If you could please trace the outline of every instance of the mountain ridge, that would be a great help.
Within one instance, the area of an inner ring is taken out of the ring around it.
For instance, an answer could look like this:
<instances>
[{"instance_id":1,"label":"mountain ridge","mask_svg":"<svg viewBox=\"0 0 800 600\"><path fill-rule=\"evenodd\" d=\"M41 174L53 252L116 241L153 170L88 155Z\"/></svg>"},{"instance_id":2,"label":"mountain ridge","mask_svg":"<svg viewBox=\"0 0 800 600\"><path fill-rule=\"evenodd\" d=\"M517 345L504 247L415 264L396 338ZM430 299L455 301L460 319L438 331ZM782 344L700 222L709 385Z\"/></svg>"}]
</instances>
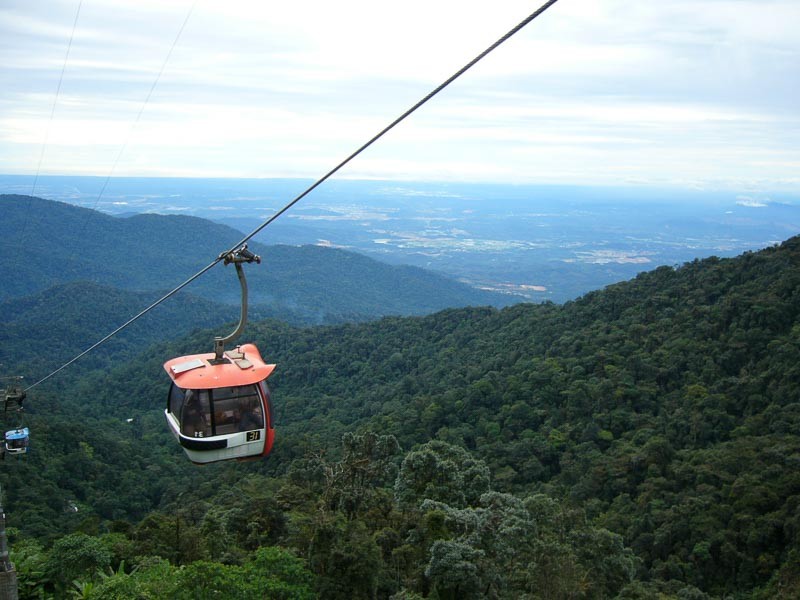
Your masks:
<instances>
[{"instance_id":1,"label":"mountain ridge","mask_svg":"<svg viewBox=\"0 0 800 600\"><path fill-rule=\"evenodd\" d=\"M175 273L184 273L184 278L201 270L217 257L207 250L210 244L223 251L242 239L243 234L231 228L195 217L143 214L119 218L63 203L25 196L1 195L0 200L0 238L4 249L0 257L0 275L7 283L0 292L0 299L28 295L56 284L79 280L91 280L108 286L139 291L168 289L181 283ZM253 243L250 249L262 255L265 264L246 267L252 303L270 304L323 322L327 313L335 315L350 314L371 317L387 314L418 314L448 307L475 304L507 305L515 301L513 297L475 289L447 277L415 267L398 267L385 264L359 254L316 246L269 246ZM189 287L190 293L224 303L239 304L239 288L232 270L214 269Z\"/></svg>"}]
</instances>

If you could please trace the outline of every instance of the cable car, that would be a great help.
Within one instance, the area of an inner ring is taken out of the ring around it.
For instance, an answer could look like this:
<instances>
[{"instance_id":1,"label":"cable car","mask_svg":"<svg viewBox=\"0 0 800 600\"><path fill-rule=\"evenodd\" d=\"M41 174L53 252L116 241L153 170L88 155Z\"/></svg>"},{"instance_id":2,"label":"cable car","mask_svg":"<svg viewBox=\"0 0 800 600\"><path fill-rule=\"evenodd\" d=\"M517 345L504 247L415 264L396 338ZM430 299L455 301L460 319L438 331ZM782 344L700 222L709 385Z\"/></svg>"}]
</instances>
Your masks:
<instances>
[{"instance_id":1,"label":"cable car","mask_svg":"<svg viewBox=\"0 0 800 600\"><path fill-rule=\"evenodd\" d=\"M25 427L7 431L5 434L4 441L6 453L15 454L23 454L28 452L29 448L29 429Z\"/></svg>"},{"instance_id":2,"label":"cable car","mask_svg":"<svg viewBox=\"0 0 800 600\"><path fill-rule=\"evenodd\" d=\"M267 456L272 448L274 437L274 425L269 389L266 382L276 365L264 363L255 344L244 344L236 349L224 353L222 359L217 360L215 353L191 355L171 359L164 364L164 368L172 380L165 413L169 427L192 462L200 464L233 459L253 459Z\"/></svg>"},{"instance_id":3,"label":"cable car","mask_svg":"<svg viewBox=\"0 0 800 600\"><path fill-rule=\"evenodd\" d=\"M214 338L214 352L178 357L165 362L164 368L172 381L167 400L165 414L168 425L191 461L200 464L235 459L244 460L266 457L271 451L274 439L274 424L270 394L266 381L275 368L275 364L265 364L255 344L245 344L226 352L223 347L240 335L246 325L248 291L242 264L246 262L260 263L260 257L247 250L246 244L219 257L227 264L235 265L241 288L241 316L236 329L227 336Z\"/></svg>"}]
</instances>

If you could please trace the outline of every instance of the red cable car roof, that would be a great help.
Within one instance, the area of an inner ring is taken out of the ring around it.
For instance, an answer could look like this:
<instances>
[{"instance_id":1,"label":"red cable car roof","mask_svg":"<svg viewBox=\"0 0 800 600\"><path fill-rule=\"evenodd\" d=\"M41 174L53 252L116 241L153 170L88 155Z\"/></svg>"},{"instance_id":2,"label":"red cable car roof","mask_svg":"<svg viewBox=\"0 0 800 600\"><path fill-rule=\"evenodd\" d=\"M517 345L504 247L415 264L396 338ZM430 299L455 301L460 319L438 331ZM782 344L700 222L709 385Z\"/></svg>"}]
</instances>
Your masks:
<instances>
[{"instance_id":1,"label":"red cable car roof","mask_svg":"<svg viewBox=\"0 0 800 600\"><path fill-rule=\"evenodd\" d=\"M211 389L243 385L255 384L268 378L275 368L276 364L265 364L255 344L243 344L235 350L225 352L225 356L231 361L224 364L214 365L209 362L215 358L215 353L196 354L174 358L164 363L164 369L176 385L184 389Z\"/></svg>"}]
</instances>

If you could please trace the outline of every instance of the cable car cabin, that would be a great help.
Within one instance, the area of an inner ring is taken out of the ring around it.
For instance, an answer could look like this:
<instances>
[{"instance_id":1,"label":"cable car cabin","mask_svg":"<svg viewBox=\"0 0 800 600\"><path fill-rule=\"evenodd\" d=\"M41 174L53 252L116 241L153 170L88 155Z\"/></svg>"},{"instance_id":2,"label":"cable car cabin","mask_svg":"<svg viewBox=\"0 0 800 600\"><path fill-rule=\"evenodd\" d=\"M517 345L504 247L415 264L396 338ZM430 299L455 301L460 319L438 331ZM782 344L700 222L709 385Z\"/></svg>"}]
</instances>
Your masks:
<instances>
[{"instance_id":1,"label":"cable car cabin","mask_svg":"<svg viewBox=\"0 0 800 600\"><path fill-rule=\"evenodd\" d=\"M6 431L4 441L6 453L15 454L23 454L28 452L29 448L29 429L27 427Z\"/></svg>"},{"instance_id":2,"label":"cable car cabin","mask_svg":"<svg viewBox=\"0 0 800 600\"><path fill-rule=\"evenodd\" d=\"M225 353L220 364L215 364L215 353L185 356L173 359L163 365L172 380L165 411L166 419L171 430L192 462L200 464L233 459L245 460L267 456L272 448L274 437L274 426L269 389L266 382L276 365L264 363L255 344L246 344Z\"/></svg>"}]
</instances>

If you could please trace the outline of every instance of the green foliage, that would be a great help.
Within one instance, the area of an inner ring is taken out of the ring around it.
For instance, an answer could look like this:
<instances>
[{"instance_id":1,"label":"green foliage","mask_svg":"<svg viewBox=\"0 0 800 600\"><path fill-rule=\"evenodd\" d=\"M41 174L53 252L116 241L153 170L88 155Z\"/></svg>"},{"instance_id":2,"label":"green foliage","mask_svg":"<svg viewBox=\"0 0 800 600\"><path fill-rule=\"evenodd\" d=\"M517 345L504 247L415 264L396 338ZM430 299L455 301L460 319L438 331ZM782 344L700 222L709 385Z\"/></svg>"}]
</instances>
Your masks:
<instances>
[{"instance_id":1,"label":"green foliage","mask_svg":"<svg viewBox=\"0 0 800 600\"><path fill-rule=\"evenodd\" d=\"M769 599L784 600L800 597L800 550L796 549L792 549L781 566L772 576L765 586L754 594L755 600L765 600Z\"/></svg>"},{"instance_id":2,"label":"green foliage","mask_svg":"<svg viewBox=\"0 0 800 600\"><path fill-rule=\"evenodd\" d=\"M134 541L139 555L153 555L168 559L175 564L183 564L190 563L203 557L200 532L191 520L179 512L173 515L158 513L152 513L139 523L134 534ZM207 534L216 535L216 531L206 529Z\"/></svg>"},{"instance_id":3,"label":"green foliage","mask_svg":"<svg viewBox=\"0 0 800 600\"><path fill-rule=\"evenodd\" d=\"M161 359L206 347L209 332L152 347L144 357L106 371L80 374L57 386L42 385L30 407L34 452L3 470L9 520L21 533L12 543L26 597L69 589L73 578L113 597L153 597L158 579L175 583L174 594L214 590L243 597L263 597L266 584L251 572L265 548L283 554L258 572L281 572L278 584L322 597L664 598L791 597L796 587L800 502L800 342L800 239L738 259L698 261L676 269L665 267L568 304L448 310L427 317L389 318L369 323L299 329L272 321L251 324L247 333L278 366L271 380L278 427L275 451L266 462L192 467L162 426L166 382ZM55 571L54 547L66 539L91 560L71 565L76 578ZM103 578L93 565L113 566L115 574ZM136 429L124 421L135 414Z\"/></svg>"},{"instance_id":4,"label":"green foliage","mask_svg":"<svg viewBox=\"0 0 800 600\"><path fill-rule=\"evenodd\" d=\"M21 540L13 544L10 554L10 558L16 569L18 585L18 592L20 600L30 600L43 598L45 594L45 589L48 582L48 575L47 554L42 546L38 542L31 540Z\"/></svg>"},{"instance_id":5,"label":"green foliage","mask_svg":"<svg viewBox=\"0 0 800 600\"><path fill-rule=\"evenodd\" d=\"M118 572L110 576L103 578L92 587L91 592L87 595L88 600L156 600L162 598L174 598L179 591L178 586L177 569L164 560L151 558L140 561L138 566L129 574Z\"/></svg>"},{"instance_id":6,"label":"green foliage","mask_svg":"<svg viewBox=\"0 0 800 600\"><path fill-rule=\"evenodd\" d=\"M273 598L277 600L309 600L314 597L313 590L314 579L305 562L287 551L276 547L262 547L257 550L245 565L245 574L260 582L263 597Z\"/></svg>"},{"instance_id":7,"label":"green foliage","mask_svg":"<svg viewBox=\"0 0 800 600\"><path fill-rule=\"evenodd\" d=\"M69 584L76 580L91 578L99 570L103 570L110 566L112 561L112 554L99 539L82 533L76 533L67 535L57 540L50 551L45 567L45 575L48 581L52 582L58 590L66 590Z\"/></svg>"},{"instance_id":8,"label":"green foliage","mask_svg":"<svg viewBox=\"0 0 800 600\"><path fill-rule=\"evenodd\" d=\"M121 571L100 578L98 582L89 587L86 598L95 599L148 599L165 598L177 600L190 600L226 597L256 600L267 598L275 600L310 600L315 597L312 589L313 577L305 567L304 562L286 551L271 547L265 547L258 550L241 566L205 561L197 561L181 567L176 567L161 559L144 559L129 575ZM81 584L81 589L86 591L86 584Z\"/></svg>"},{"instance_id":9,"label":"green foliage","mask_svg":"<svg viewBox=\"0 0 800 600\"><path fill-rule=\"evenodd\" d=\"M482 598L483 583L479 572L478 563L484 553L465 543L451 540L436 540L430 549L431 559L425 570L425 574L431 581L437 596L443 600L448 599L456 600L462 598Z\"/></svg>"},{"instance_id":10,"label":"green foliage","mask_svg":"<svg viewBox=\"0 0 800 600\"><path fill-rule=\"evenodd\" d=\"M425 498L460 506L472 503L489 488L489 469L483 461L477 460L462 448L440 441L431 441L415 451L408 453L403 460L395 487L395 494L399 503L417 507Z\"/></svg>"},{"instance_id":11,"label":"green foliage","mask_svg":"<svg viewBox=\"0 0 800 600\"><path fill-rule=\"evenodd\" d=\"M380 550L364 523L360 521L346 521L341 518L321 522L315 528L309 551L309 566L316 575L316 591L320 597L334 599L366 599L373 598L376 592L378 575L381 565Z\"/></svg>"},{"instance_id":12,"label":"green foliage","mask_svg":"<svg viewBox=\"0 0 800 600\"><path fill-rule=\"evenodd\" d=\"M382 483L393 480L394 473L393 458L399 453L400 449L394 436L379 436L372 432L361 434L348 433L342 436L342 459L332 463L321 457L315 459L314 466L321 471L324 479L321 491L321 505L323 509L334 509L344 512L348 519L352 519L367 512L382 500L382 494L377 490Z\"/></svg>"},{"instance_id":13,"label":"green foliage","mask_svg":"<svg viewBox=\"0 0 800 600\"><path fill-rule=\"evenodd\" d=\"M538 598L557 598L578 595L591 598L613 597L634 578L638 562L630 549L625 547L621 536L587 524L581 512L567 507L543 495L520 498L497 492L487 492L474 507L459 509L429 500L423 501L422 510L437 509L444 516L444 539L435 540L430 551L430 561L425 572L441 597L519 597L527 593Z\"/></svg>"}]
</instances>

